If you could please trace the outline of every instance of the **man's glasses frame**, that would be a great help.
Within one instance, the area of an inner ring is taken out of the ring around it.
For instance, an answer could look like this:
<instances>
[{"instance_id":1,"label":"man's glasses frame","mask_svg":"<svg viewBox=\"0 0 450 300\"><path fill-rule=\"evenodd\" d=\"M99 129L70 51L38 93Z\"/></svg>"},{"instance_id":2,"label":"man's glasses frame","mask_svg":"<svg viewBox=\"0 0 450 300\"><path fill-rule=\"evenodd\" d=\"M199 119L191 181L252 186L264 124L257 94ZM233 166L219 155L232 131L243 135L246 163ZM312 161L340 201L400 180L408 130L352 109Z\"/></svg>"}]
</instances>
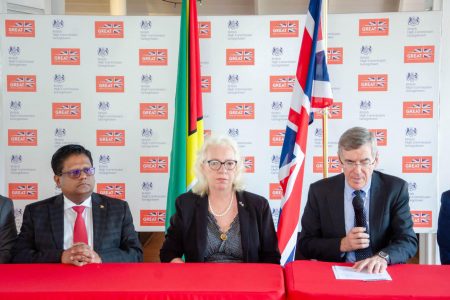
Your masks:
<instances>
[{"instance_id":1,"label":"man's glasses frame","mask_svg":"<svg viewBox=\"0 0 450 300\"><path fill-rule=\"evenodd\" d=\"M80 177L82 172L84 172L87 176L91 176L95 174L95 168L93 167L86 167L86 168L70 170L71 171L62 172L57 176L60 176L67 175L72 178L78 178Z\"/></svg>"},{"instance_id":2,"label":"man's glasses frame","mask_svg":"<svg viewBox=\"0 0 450 300\"><path fill-rule=\"evenodd\" d=\"M222 166L223 165L226 170L231 171L235 169L237 165L237 160L227 160L223 161L223 162L218 160L212 159L213 160L209 160L205 161L208 165L211 170L218 171Z\"/></svg>"},{"instance_id":3,"label":"man's glasses frame","mask_svg":"<svg viewBox=\"0 0 450 300\"><path fill-rule=\"evenodd\" d=\"M359 162L345 160L340 162L341 163L345 169L351 170L359 166L363 169L368 169L374 165L376 161L376 157L373 161L368 160L364 160Z\"/></svg>"}]
</instances>

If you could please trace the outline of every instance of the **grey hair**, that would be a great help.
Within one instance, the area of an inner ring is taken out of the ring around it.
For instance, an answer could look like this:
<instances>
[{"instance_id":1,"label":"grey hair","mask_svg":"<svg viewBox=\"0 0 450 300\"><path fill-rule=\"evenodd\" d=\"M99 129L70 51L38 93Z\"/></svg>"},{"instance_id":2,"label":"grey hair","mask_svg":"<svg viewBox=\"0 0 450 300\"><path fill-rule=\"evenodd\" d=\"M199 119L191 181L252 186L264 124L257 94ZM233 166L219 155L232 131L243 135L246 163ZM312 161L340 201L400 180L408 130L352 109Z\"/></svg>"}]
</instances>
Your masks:
<instances>
[{"instance_id":1,"label":"grey hair","mask_svg":"<svg viewBox=\"0 0 450 300\"><path fill-rule=\"evenodd\" d=\"M338 147L338 154L340 158L343 150L348 151L357 149L366 144L370 144L371 148L372 157L376 157L378 153L377 147L377 143L375 135L367 129L362 127L353 127L344 132L341 136L339 140Z\"/></svg>"},{"instance_id":2,"label":"grey hair","mask_svg":"<svg viewBox=\"0 0 450 300\"><path fill-rule=\"evenodd\" d=\"M222 135L218 136L213 135L205 139L202 147L197 154L197 159L194 167L194 171L197 179L197 183L193 186L192 191L196 194L202 196L209 194L209 189L207 180L202 170L202 164L205 162L208 149L213 146L227 146L232 148L235 157L234 158L237 162L235 177L232 186L233 191L240 191L244 188L242 176L243 172L243 166L242 159L240 155L238 145L234 140L227 136Z\"/></svg>"}]
</instances>

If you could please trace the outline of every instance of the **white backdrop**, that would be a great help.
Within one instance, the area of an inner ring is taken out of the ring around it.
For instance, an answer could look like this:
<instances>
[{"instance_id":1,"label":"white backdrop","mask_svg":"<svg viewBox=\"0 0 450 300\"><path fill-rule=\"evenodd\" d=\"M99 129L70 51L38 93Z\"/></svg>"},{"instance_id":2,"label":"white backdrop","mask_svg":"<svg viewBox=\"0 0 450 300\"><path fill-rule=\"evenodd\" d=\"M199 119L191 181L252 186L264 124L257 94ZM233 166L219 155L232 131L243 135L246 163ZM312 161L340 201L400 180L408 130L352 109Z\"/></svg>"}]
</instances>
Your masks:
<instances>
[{"instance_id":1,"label":"white backdrop","mask_svg":"<svg viewBox=\"0 0 450 300\"><path fill-rule=\"evenodd\" d=\"M178 51L179 18L173 17L6 16L1 16L2 122L1 154L5 161L3 171L5 193L15 200L17 223L21 223L21 215L26 204L59 193L52 180L50 157L56 149L67 143L81 143L93 152L98 192L124 199L129 202L138 231L163 231L171 140ZM439 12L416 13L329 15L329 69L336 104L331 108L330 133L330 175L341 171L335 155L340 134L351 126L363 126L373 129L378 137L380 152L380 170L403 178L410 183L411 207L417 232L433 232L437 218L438 119L439 105L439 72L441 16ZM280 191L277 178L279 158L304 23L304 16L247 16L243 17L200 17L202 79L204 102L205 128L211 132L228 134L237 140L245 160L247 189L269 198L275 221L278 217ZM321 122L319 112L310 129L306 162L305 199L309 183L321 178Z\"/></svg>"}]
</instances>

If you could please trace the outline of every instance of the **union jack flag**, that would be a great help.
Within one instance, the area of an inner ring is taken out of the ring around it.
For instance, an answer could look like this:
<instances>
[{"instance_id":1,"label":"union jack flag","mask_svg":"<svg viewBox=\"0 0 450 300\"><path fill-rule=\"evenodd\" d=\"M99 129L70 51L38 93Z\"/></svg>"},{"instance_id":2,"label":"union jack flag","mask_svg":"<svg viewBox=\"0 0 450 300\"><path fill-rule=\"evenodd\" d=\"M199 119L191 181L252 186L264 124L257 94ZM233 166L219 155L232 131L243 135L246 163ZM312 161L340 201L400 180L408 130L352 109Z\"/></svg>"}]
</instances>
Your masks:
<instances>
[{"instance_id":1,"label":"union jack flag","mask_svg":"<svg viewBox=\"0 0 450 300\"><path fill-rule=\"evenodd\" d=\"M67 50L61 50L59 53L59 55L64 56L69 56L69 59L73 61L75 61L79 59L79 51L69 49Z\"/></svg>"},{"instance_id":2,"label":"union jack flag","mask_svg":"<svg viewBox=\"0 0 450 300\"><path fill-rule=\"evenodd\" d=\"M148 55L151 56L156 57L156 60L159 61L165 61L167 58L166 51L158 50L152 50L148 52Z\"/></svg>"},{"instance_id":3,"label":"union jack flag","mask_svg":"<svg viewBox=\"0 0 450 300\"><path fill-rule=\"evenodd\" d=\"M296 77L281 77L283 78L278 78L276 81L276 83L286 83L287 87L292 88L294 87L296 79L294 78Z\"/></svg>"},{"instance_id":4,"label":"union jack flag","mask_svg":"<svg viewBox=\"0 0 450 300\"><path fill-rule=\"evenodd\" d=\"M420 48L415 48L413 51L413 53L417 54L421 54L423 58L432 58L433 56L433 50L432 48L424 47L418 47Z\"/></svg>"},{"instance_id":5,"label":"union jack flag","mask_svg":"<svg viewBox=\"0 0 450 300\"><path fill-rule=\"evenodd\" d=\"M253 59L253 55L254 55L253 51L245 50L247 49L244 49L240 50L234 51L234 55L237 56L242 56L243 58L243 60L252 61Z\"/></svg>"},{"instance_id":6,"label":"union jack flag","mask_svg":"<svg viewBox=\"0 0 450 300\"><path fill-rule=\"evenodd\" d=\"M77 105L63 105L62 104L61 109L66 110L68 110L70 115L77 115L79 112L80 107Z\"/></svg>"},{"instance_id":7,"label":"union jack flag","mask_svg":"<svg viewBox=\"0 0 450 300\"><path fill-rule=\"evenodd\" d=\"M164 211L150 211L148 214L148 216L152 218L155 222L160 222L164 224L165 222L166 216L166 212Z\"/></svg>"},{"instance_id":8,"label":"union jack flag","mask_svg":"<svg viewBox=\"0 0 450 300\"><path fill-rule=\"evenodd\" d=\"M424 114L430 114L432 111L432 105L428 103L415 103L411 106L415 109L420 109L421 113Z\"/></svg>"},{"instance_id":9,"label":"union jack flag","mask_svg":"<svg viewBox=\"0 0 450 300\"><path fill-rule=\"evenodd\" d=\"M282 28L287 28L288 30L288 32L296 32L297 30L297 26L296 22L286 21L287 22L283 22L279 23L279 26Z\"/></svg>"},{"instance_id":10,"label":"union jack flag","mask_svg":"<svg viewBox=\"0 0 450 300\"><path fill-rule=\"evenodd\" d=\"M384 87L386 84L386 78L383 76L370 76L372 77L368 77L367 80L368 82L375 83L376 86L379 87Z\"/></svg>"},{"instance_id":11,"label":"union jack flag","mask_svg":"<svg viewBox=\"0 0 450 300\"><path fill-rule=\"evenodd\" d=\"M148 161L148 163L157 166L154 168L163 169L167 168L167 159L163 158L162 158L156 157L158 158L150 158Z\"/></svg>"},{"instance_id":12,"label":"union jack flag","mask_svg":"<svg viewBox=\"0 0 450 300\"><path fill-rule=\"evenodd\" d=\"M253 157L245 157L244 160L243 164L246 171L251 170L252 170L254 165L254 161Z\"/></svg>"},{"instance_id":13,"label":"union jack flag","mask_svg":"<svg viewBox=\"0 0 450 300\"><path fill-rule=\"evenodd\" d=\"M413 222L416 224L427 224L431 222L431 214L426 212L412 212L412 214Z\"/></svg>"},{"instance_id":14,"label":"union jack flag","mask_svg":"<svg viewBox=\"0 0 450 300\"><path fill-rule=\"evenodd\" d=\"M158 115L165 115L167 114L167 110L166 106L157 104L153 104L155 105L149 105L148 108L149 110L153 111Z\"/></svg>"},{"instance_id":15,"label":"union jack flag","mask_svg":"<svg viewBox=\"0 0 450 300\"><path fill-rule=\"evenodd\" d=\"M25 77L17 77L15 81L17 83L21 83L25 85L27 87L34 87L35 83L35 81L33 77L27 77L23 76Z\"/></svg>"},{"instance_id":16,"label":"union jack flag","mask_svg":"<svg viewBox=\"0 0 450 300\"><path fill-rule=\"evenodd\" d=\"M431 166L431 160L427 158L424 158L420 157L418 158L412 158L411 163L414 164L418 164L421 169L429 169Z\"/></svg>"},{"instance_id":17,"label":"union jack flag","mask_svg":"<svg viewBox=\"0 0 450 300\"><path fill-rule=\"evenodd\" d=\"M22 21L21 22L17 22L13 25L17 28L21 28L22 27L24 32L33 32L33 24L32 22Z\"/></svg>"},{"instance_id":18,"label":"union jack flag","mask_svg":"<svg viewBox=\"0 0 450 300\"><path fill-rule=\"evenodd\" d=\"M121 24L117 24L113 23L110 24L106 23L108 24L103 24L102 29L112 29L112 32L116 34L118 34L122 32L122 26Z\"/></svg>"},{"instance_id":19,"label":"union jack flag","mask_svg":"<svg viewBox=\"0 0 450 300\"><path fill-rule=\"evenodd\" d=\"M118 131L110 131L105 133L105 136L109 137L113 137L114 139L114 141L119 142L123 141L124 137L124 134L122 132Z\"/></svg>"},{"instance_id":20,"label":"union jack flag","mask_svg":"<svg viewBox=\"0 0 450 300\"><path fill-rule=\"evenodd\" d=\"M115 195L123 195L125 191L124 192L124 187L120 185L107 185L105 188L106 191L110 191L111 192Z\"/></svg>"},{"instance_id":21,"label":"union jack flag","mask_svg":"<svg viewBox=\"0 0 450 300\"><path fill-rule=\"evenodd\" d=\"M378 144L383 144L385 142L386 138L386 134L385 130L375 130L374 133L375 136Z\"/></svg>"},{"instance_id":22,"label":"union jack flag","mask_svg":"<svg viewBox=\"0 0 450 300\"><path fill-rule=\"evenodd\" d=\"M109 78L105 79L105 82L109 84L112 84L114 88L119 88L123 87L123 80L121 78L117 78L113 77L114 78Z\"/></svg>"},{"instance_id":23,"label":"union jack flag","mask_svg":"<svg viewBox=\"0 0 450 300\"><path fill-rule=\"evenodd\" d=\"M388 30L388 23L386 21L382 20L373 20L368 23L369 26L376 27L377 29L377 31L384 31Z\"/></svg>"},{"instance_id":24,"label":"union jack flag","mask_svg":"<svg viewBox=\"0 0 450 300\"><path fill-rule=\"evenodd\" d=\"M240 104L239 105L235 105L233 108L233 110L238 111L242 111L244 115L252 115L253 111L253 107L252 105Z\"/></svg>"},{"instance_id":25,"label":"union jack flag","mask_svg":"<svg viewBox=\"0 0 450 300\"><path fill-rule=\"evenodd\" d=\"M209 77L202 77L201 80L201 88L204 89L208 89L210 85L210 81Z\"/></svg>"},{"instance_id":26,"label":"union jack flag","mask_svg":"<svg viewBox=\"0 0 450 300\"><path fill-rule=\"evenodd\" d=\"M341 166L339 159L336 157L328 157L328 167L332 172L336 170L340 170Z\"/></svg>"},{"instance_id":27,"label":"union jack flag","mask_svg":"<svg viewBox=\"0 0 450 300\"><path fill-rule=\"evenodd\" d=\"M26 141L30 142L34 142L36 139L36 133L33 131L20 131L16 133L17 138L18 137L21 137L26 139Z\"/></svg>"},{"instance_id":28,"label":"union jack flag","mask_svg":"<svg viewBox=\"0 0 450 300\"><path fill-rule=\"evenodd\" d=\"M199 23L200 34L208 34L210 29L210 24L205 22L203 23Z\"/></svg>"},{"instance_id":29,"label":"union jack flag","mask_svg":"<svg viewBox=\"0 0 450 300\"><path fill-rule=\"evenodd\" d=\"M299 229L304 170L304 162L307 142L308 124L310 119L311 107L323 108L332 104L332 93L326 64L326 60L320 25L321 0L310 0L308 13L301 47L294 88L280 160L279 178L283 193L277 231L278 243L281 254L281 265L294 260L298 229Z\"/></svg>"},{"instance_id":30,"label":"union jack flag","mask_svg":"<svg viewBox=\"0 0 450 300\"><path fill-rule=\"evenodd\" d=\"M35 195L37 191L36 188L36 186L32 185L20 185L16 187L17 191L19 191L23 192L27 195Z\"/></svg>"},{"instance_id":31,"label":"union jack flag","mask_svg":"<svg viewBox=\"0 0 450 300\"><path fill-rule=\"evenodd\" d=\"M342 56L342 51L337 49L329 49L328 52L328 58L332 60L340 60Z\"/></svg>"}]
</instances>

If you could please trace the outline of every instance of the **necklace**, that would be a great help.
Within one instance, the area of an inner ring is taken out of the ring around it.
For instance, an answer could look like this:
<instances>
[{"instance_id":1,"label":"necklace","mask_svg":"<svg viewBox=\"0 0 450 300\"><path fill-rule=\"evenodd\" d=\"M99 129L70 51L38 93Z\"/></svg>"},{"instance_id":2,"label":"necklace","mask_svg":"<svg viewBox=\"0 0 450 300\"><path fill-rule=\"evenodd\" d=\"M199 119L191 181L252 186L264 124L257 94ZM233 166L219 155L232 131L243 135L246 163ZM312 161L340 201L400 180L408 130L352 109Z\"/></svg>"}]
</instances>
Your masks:
<instances>
[{"instance_id":1,"label":"necklace","mask_svg":"<svg viewBox=\"0 0 450 300\"><path fill-rule=\"evenodd\" d=\"M234 193L232 193L230 201L228 206L224 212L220 213L215 213L212 207L208 197L208 202L209 208L212 214L216 217L222 217L228 214L231 209L232 206Z\"/></svg>"}]
</instances>

